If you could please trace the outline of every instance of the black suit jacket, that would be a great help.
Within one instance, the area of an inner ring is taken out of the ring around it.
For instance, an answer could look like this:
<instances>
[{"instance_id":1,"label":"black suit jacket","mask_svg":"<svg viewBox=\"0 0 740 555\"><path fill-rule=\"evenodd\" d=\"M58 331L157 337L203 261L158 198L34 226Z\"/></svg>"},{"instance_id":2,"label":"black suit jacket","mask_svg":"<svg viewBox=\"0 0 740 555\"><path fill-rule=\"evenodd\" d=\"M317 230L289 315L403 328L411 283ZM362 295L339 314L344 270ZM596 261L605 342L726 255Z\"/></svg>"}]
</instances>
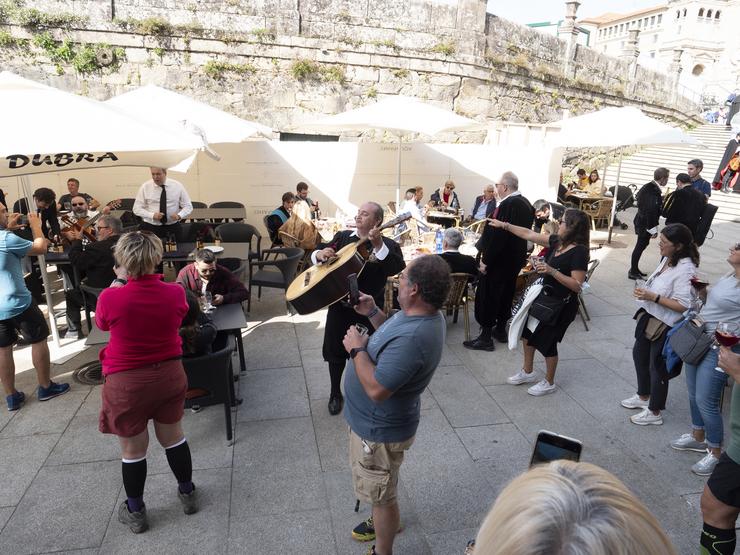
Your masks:
<instances>
[{"instance_id":1,"label":"black suit jacket","mask_svg":"<svg viewBox=\"0 0 740 555\"><path fill-rule=\"evenodd\" d=\"M474 204L473 209L470 216L475 219L475 215L484 199L483 195L477 196ZM486 208L486 212L485 217L488 218L492 215L496 207L497 203L494 197L489 203Z\"/></svg>"},{"instance_id":2,"label":"black suit jacket","mask_svg":"<svg viewBox=\"0 0 740 555\"><path fill-rule=\"evenodd\" d=\"M695 236L697 228L707 202L706 197L699 191L691 186L686 186L675 191L667 196L663 208L663 214L666 219L666 224L678 223L682 223L688 227Z\"/></svg>"},{"instance_id":3,"label":"black suit jacket","mask_svg":"<svg viewBox=\"0 0 740 555\"><path fill-rule=\"evenodd\" d=\"M487 273L494 277L500 276L506 278L516 275L523 266L526 260L527 250L527 241L516 236L505 230L486 225L477 246L481 254L481 260L488 268ZM531 229L534 219L534 209L528 200L521 194L507 196L499 205L495 213L495 219L515 225Z\"/></svg>"},{"instance_id":4,"label":"black suit jacket","mask_svg":"<svg viewBox=\"0 0 740 555\"><path fill-rule=\"evenodd\" d=\"M637 193L636 198L638 211L634 218L635 232L639 234L653 228L658 225L662 206L662 193L659 186L653 181L645 184Z\"/></svg>"},{"instance_id":5,"label":"black suit jacket","mask_svg":"<svg viewBox=\"0 0 740 555\"><path fill-rule=\"evenodd\" d=\"M479 271L479 265L472 256L467 255L456 252L443 252L445 253L439 254L448 264L452 273L466 273L477 278Z\"/></svg>"},{"instance_id":6,"label":"black suit jacket","mask_svg":"<svg viewBox=\"0 0 740 555\"><path fill-rule=\"evenodd\" d=\"M120 236L116 235L100 241L89 243L83 248L83 241L77 240L72 242L69 252L70 263L77 269L81 276L86 276L87 285L97 288L107 288L116 277L113 268L115 262L112 249Z\"/></svg>"},{"instance_id":7,"label":"black suit jacket","mask_svg":"<svg viewBox=\"0 0 740 555\"><path fill-rule=\"evenodd\" d=\"M48 208L40 211L42 226L42 232L45 237L49 237L49 232L54 235L60 235L60 226L57 215L56 206L56 202L52 202ZM21 198L14 203L12 212L28 215L28 206L25 198ZM20 236L32 240L32 233L29 227L16 233Z\"/></svg>"}]
</instances>

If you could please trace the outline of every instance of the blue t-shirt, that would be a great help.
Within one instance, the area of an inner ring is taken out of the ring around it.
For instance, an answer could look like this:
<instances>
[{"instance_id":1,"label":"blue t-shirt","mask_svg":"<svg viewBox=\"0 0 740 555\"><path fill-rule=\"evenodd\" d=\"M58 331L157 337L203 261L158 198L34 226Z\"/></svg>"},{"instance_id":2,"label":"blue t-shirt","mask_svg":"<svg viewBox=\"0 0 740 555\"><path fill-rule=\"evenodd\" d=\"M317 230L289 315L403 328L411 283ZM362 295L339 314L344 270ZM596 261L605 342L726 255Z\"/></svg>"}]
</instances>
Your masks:
<instances>
[{"instance_id":1,"label":"blue t-shirt","mask_svg":"<svg viewBox=\"0 0 740 555\"><path fill-rule=\"evenodd\" d=\"M345 382L345 417L351 429L360 437L375 442L387 443L404 441L415 435L420 417L420 396L429 383L441 358L445 340L446 326L444 317L440 312L427 316L407 316L402 311L389 318L371 337L368 344L368 353L372 361L376 364L375 379L386 389L394 392L386 401L376 403L368 397L358 377L352 360L348 360Z\"/></svg>"},{"instance_id":2,"label":"blue t-shirt","mask_svg":"<svg viewBox=\"0 0 740 555\"><path fill-rule=\"evenodd\" d=\"M711 196L711 190L712 192L711 184L707 181L702 178L700 178L692 182L692 187L696 189L708 197Z\"/></svg>"},{"instance_id":3,"label":"blue t-shirt","mask_svg":"<svg viewBox=\"0 0 740 555\"><path fill-rule=\"evenodd\" d=\"M25 285L21 263L21 260L31 248L33 243L3 229L0 233L0 320L6 320L21 314L31 303L32 297Z\"/></svg>"}]
</instances>

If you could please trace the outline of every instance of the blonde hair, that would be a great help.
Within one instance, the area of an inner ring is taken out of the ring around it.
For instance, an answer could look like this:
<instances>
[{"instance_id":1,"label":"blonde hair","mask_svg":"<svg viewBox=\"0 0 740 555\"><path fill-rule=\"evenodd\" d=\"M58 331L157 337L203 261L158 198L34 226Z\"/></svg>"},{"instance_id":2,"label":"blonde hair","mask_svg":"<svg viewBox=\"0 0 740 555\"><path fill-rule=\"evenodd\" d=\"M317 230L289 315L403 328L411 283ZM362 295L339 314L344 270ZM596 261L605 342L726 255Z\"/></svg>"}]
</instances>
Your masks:
<instances>
[{"instance_id":1,"label":"blonde hair","mask_svg":"<svg viewBox=\"0 0 740 555\"><path fill-rule=\"evenodd\" d=\"M559 460L532 469L516 478L501 492L478 532L475 552L487 555L627 555L637 553L649 553L653 555L676 555L676 551L657 520L637 498L611 473L592 464Z\"/></svg>"},{"instance_id":2,"label":"blonde hair","mask_svg":"<svg viewBox=\"0 0 740 555\"><path fill-rule=\"evenodd\" d=\"M124 234L119 238L114 248L114 255L116 264L127 269L129 277L136 278L152 273L162 260L163 248L161 240L151 232L145 231L137 231Z\"/></svg>"}]
</instances>

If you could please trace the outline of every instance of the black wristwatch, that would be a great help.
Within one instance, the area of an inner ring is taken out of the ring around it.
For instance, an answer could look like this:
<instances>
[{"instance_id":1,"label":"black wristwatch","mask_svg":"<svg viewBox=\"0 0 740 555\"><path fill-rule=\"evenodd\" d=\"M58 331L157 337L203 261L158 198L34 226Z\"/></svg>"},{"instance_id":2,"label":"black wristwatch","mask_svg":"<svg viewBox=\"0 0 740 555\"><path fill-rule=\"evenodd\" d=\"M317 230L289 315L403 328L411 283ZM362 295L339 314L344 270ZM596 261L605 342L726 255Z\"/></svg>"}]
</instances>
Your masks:
<instances>
[{"instance_id":1,"label":"black wristwatch","mask_svg":"<svg viewBox=\"0 0 740 555\"><path fill-rule=\"evenodd\" d=\"M356 355L360 353L361 352L367 352L367 348L365 347L361 347L359 348L352 348L349 353L351 359L354 359Z\"/></svg>"}]
</instances>

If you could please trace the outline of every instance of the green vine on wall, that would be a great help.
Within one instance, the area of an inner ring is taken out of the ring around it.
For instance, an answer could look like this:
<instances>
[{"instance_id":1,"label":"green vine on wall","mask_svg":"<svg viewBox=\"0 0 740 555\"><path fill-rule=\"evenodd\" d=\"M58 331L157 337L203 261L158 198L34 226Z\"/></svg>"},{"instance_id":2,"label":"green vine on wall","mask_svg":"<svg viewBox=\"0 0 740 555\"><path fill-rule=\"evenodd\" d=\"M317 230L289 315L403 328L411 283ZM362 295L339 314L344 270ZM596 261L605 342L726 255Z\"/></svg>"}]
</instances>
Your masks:
<instances>
[{"instance_id":1,"label":"green vine on wall","mask_svg":"<svg viewBox=\"0 0 740 555\"><path fill-rule=\"evenodd\" d=\"M307 59L297 59L291 64L290 71L293 77L299 81L319 81L334 82L343 85L347 82L344 68L340 66L334 65L329 66Z\"/></svg>"},{"instance_id":2,"label":"green vine on wall","mask_svg":"<svg viewBox=\"0 0 740 555\"><path fill-rule=\"evenodd\" d=\"M217 80L223 79L226 73L235 73L241 75L253 74L257 72L257 68L254 65L246 63L242 64L238 64L215 60L210 60L203 66L203 70L210 78Z\"/></svg>"},{"instance_id":3,"label":"green vine on wall","mask_svg":"<svg viewBox=\"0 0 740 555\"><path fill-rule=\"evenodd\" d=\"M44 51L51 61L56 64L56 70L59 75L65 72L62 64L72 65L77 72L84 75L99 72L105 69L116 71L125 57L125 51L121 48L112 48L108 45L103 43L97 44L75 44L67 38L57 42L47 31L34 36L32 41L34 45Z\"/></svg>"}]
</instances>

